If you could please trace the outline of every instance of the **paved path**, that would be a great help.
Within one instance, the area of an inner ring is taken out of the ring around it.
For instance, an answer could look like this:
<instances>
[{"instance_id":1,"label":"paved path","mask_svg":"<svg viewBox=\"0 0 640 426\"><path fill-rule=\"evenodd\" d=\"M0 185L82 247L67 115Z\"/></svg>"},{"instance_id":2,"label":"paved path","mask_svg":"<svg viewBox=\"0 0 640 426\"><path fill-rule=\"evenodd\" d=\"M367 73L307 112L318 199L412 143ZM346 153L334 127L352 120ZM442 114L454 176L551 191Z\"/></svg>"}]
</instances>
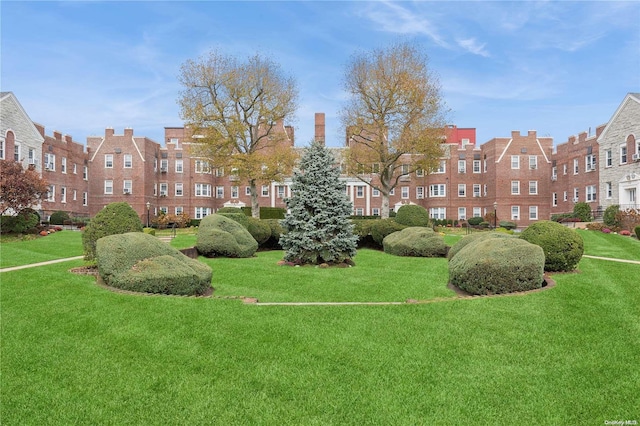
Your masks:
<instances>
[{"instance_id":1,"label":"paved path","mask_svg":"<svg viewBox=\"0 0 640 426\"><path fill-rule=\"evenodd\" d=\"M620 259L603 257L587 255L583 255L583 257L594 259L611 261L618 262L636 264L640 264L640 261L632 260Z\"/></svg>"},{"instance_id":2,"label":"paved path","mask_svg":"<svg viewBox=\"0 0 640 426\"><path fill-rule=\"evenodd\" d=\"M4 272L8 272L22 269L41 266L74 260L84 259L84 256L77 256L75 257L65 258L42 262L11 267L0 269L0 273Z\"/></svg>"}]
</instances>

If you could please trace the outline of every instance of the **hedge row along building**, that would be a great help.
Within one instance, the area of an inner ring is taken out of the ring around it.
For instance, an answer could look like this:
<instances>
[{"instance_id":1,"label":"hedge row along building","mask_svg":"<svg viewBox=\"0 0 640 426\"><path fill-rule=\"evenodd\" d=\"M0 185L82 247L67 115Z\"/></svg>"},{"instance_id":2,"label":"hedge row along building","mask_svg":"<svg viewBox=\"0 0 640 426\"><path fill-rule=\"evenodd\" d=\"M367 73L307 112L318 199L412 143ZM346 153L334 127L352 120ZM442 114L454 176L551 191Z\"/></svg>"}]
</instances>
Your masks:
<instances>
[{"instance_id":1,"label":"hedge row along building","mask_svg":"<svg viewBox=\"0 0 640 426\"><path fill-rule=\"evenodd\" d=\"M513 131L509 137L499 137L477 145L475 128L447 127L440 167L431 173L417 172L402 176L390 199L392 210L409 203L425 206L432 218L460 220L496 212L498 220L515 221L520 228L558 213L571 212L576 202L587 202L595 212L617 203L623 208L640 208L640 93L628 93L607 123L596 128L595 133L582 132L555 146L551 137L539 137L535 131L521 132ZM43 126L32 121L13 93L4 91L0 96L0 158L18 161L39 171L49 184L48 198L38 208L44 218L58 210L67 211L73 216L92 216L110 202L127 201L138 213L143 222L162 211L168 214L186 214L192 218L201 218L226 206L250 206L249 187L233 173L194 155L193 148L197 142L184 127L165 127L165 140L161 143L135 135L133 129L127 128L120 134L108 127L102 136L88 136L85 145L57 131L48 137ZM347 195L352 202L354 215L379 215L381 203L380 193L359 179L343 175ZM290 195L290 179L279 182L263 182L259 189L260 206L285 207L282 199ZM315 140L325 142L325 115L318 112L315 116ZM295 150L294 129L284 123L277 124L286 144ZM376 173L360 176L376 185ZM331 148L339 162L344 148Z\"/></svg>"}]
</instances>

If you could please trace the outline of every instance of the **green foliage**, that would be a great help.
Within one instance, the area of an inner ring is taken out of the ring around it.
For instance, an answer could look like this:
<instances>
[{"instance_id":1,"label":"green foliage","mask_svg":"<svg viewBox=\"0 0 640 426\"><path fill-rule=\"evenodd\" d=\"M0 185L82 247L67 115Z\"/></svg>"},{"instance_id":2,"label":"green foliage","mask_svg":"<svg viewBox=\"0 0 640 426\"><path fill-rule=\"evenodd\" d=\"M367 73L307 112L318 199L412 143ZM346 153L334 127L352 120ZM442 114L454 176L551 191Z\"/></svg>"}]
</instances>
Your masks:
<instances>
[{"instance_id":1,"label":"green foliage","mask_svg":"<svg viewBox=\"0 0 640 426\"><path fill-rule=\"evenodd\" d=\"M400 224L405 225L409 227L413 227L420 226L425 227L429 226L429 215L427 210L423 207L418 205L412 204L408 204L400 207L397 212L395 218L396 222Z\"/></svg>"},{"instance_id":2,"label":"green foliage","mask_svg":"<svg viewBox=\"0 0 640 426\"><path fill-rule=\"evenodd\" d=\"M419 227L408 227L404 229L393 233L384 238L383 243L384 252L390 254L398 256L429 257L446 257L448 248L442 236L434 232L431 228Z\"/></svg>"},{"instance_id":3,"label":"green foliage","mask_svg":"<svg viewBox=\"0 0 640 426\"><path fill-rule=\"evenodd\" d=\"M574 205L573 213L575 217L579 218L583 222L589 222L593 220L591 213L591 208L589 204L585 202L579 202Z\"/></svg>"},{"instance_id":4,"label":"green foliage","mask_svg":"<svg viewBox=\"0 0 640 426\"><path fill-rule=\"evenodd\" d=\"M57 211L53 213L52 213L49 219L50 224L57 225L63 225L65 222L70 220L70 216L69 216L68 212L62 211Z\"/></svg>"},{"instance_id":5,"label":"green foliage","mask_svg":"<svg viewBox=\"0 0 640 426\"><path fill-rule=\"evenodd\" d=\"M467 220L467 221L469 225L473 226L477 226L484 221L484 218L480 217L472 217Z\"/></svg>"},{"instance_id":6,"label":"green foliage","mask_svg":"<svg viewBox=\"0 0 640 426\"><path fill-rule=\"evenodd\" d=\"M148 234L154 236L156 235L156 230L154 228L148 227L143 228L143 230L144 234Z\"/></svg>"},{"instance_id":7,"label":"green foliage","mask_svg":"<svg viewBox=\"0 0 640 426\"><path fill-rule=\"evenodd\" d=\"M375 243L382 247L383 241L385 237L393 233L401 230L407 227L401 224L397 223L394 218L389 218L387 219L379 219L372 222L369 229L369 233Z\"/></svg>"},{"instance_id":8,"label":"green foliage","mask_svg":"<svg viewBox=\"0 0 640 426\"><path fill-rule=\"evenodd\" d=\"M223 215L217 214L211 214L202 219L197 234L196 247L199 253L205 256L210 257L218 256L243 258L253 256L259 245L246 228L237 222Z\"/></svg>"},{"instance_id":9,"label":"green foliage","mask_svg":"<svg viewBox=\"0 0 640 426\"><path fill-rule=\"evenodd\" d=\"M270 229L270 236L265 243L262 244L261 247L271 249L280 249L282 248L279 243L280 237L285 233L285 229L280 225L281 219L261 219L263 223L267 224Z\"/></svg>"},{"instance_id":10,"label":"green foliage","mask_svg":"<svg viewBox=\"0 0 640 426\"><path fill-rule=\"evenodd\" d=\"M249 225L249 223L248 216L241 212L223 212L221 213L216 213L232 220L233 220L241 225L246 229L248 229ZM234 208L235 211L240 210L235 208ZM232 208L228 208L226 209L230 209Z\"/></svg>"},{"instance_id":11,"label":"green foliage","mask_svg":"<svg viewBox=\"0 0 640 426\"><path fill-rule=\"evenodd\" d=\"M467 235L462 238L451 247L448 252L447 257L448 259L452 259L456 254L469 244L481 241L492 239L496 239L513 238L512 236L504 233L492 232L475 232L475 233Z\"/></svg>"},{"instance_id":12,"label":"green foliage","mask_svg":"<svg viewBox=\"0 0 640 426\"><path fill-rule=\"evenodd\" d=\"M246 214L244 210L242 208L234 207L222 207L216 211L217 214L228 213L241 213ZM249 208L249 212L250 214L250 210Z\"/></svg>"},{"instance_id":13,"label":"green foliage","mask_svg":"<svg viewBox=\"0 0 640 426\"><path fill-rule=\"evenodd\" d=\"M298 170L293 173L291 190L294 195L285 201L290 212L281 223L287 231L280 239L281 246L286 250L285 260L299 264L340 263L356 255L357 236L353 235L353 225L348 219L352 211L352 206L346 196L343 183L339 180L340 172L334 165L335 160L330 152L323 144L313 143L305 152L300 161Z\"/></svg>"},{"instance_id":14,"label":"green foliage","mask_svg":"<svg viewBox=\"0 0 640 426\"><path fill-rule=\"evenodd\" d=\"M517 224L513 222L509 221L500 221L499 224L499 226L503 228L508 230L512 230L516 228L517 226Z\"/></svg>"},{"instance_id":15,"label":"green foliage","mask_svg":"<svg viewBox=\"0 0 640 426\"><path fill-rule=\"evenodd\" d=\"M640 239L640 225L634 228L634 233L636 237L636 238Z\"/></svg>"},{"instance_id":16,"label":"green foliage","mask_svg":"<svg viewBox=\"0 0 640 426\"><path fill-rule=\"evenodd\" d=\"M603 221L607 226L612 227L616 227L620 225L616 217L619 212L619 205L609 205L605 210L603 217Z\"/></svg>"},{"instance_id":17,"label":"green foliage","mask_svg":"<svg viewBox=\"0 0 640 426\"><path fill-rule=\"evenodd\" d=\"M89 261L95 260L96 252L96 244L99 239L106 236L131 232L142 232L142 224L137 214L129 204L125 202L116 202L107 205L97 213L95 217L90 220L84 231L82 236L85 259Z\"/></svg>"},{"instance_id":18,"label":"green foliage","mask_svg":"<svg viewBox=\"0 0 640 426\"><path fill-rule=\"evenodd\" d=\"M124 290L149 293L184 295L202 295L211 287L212 271L210 267L181 253L176 249L152 236L144 233L134 232L107 236L97 240L96 255L99 273L106 284Z\"/></svg>"},{"instance_id":19,"label":"green foliage","mask_svg":"<svg viewBox=\"0 0 640 426\"><path fill-rule=\"evenodd\" d=\"M582 237L574 230L552 221L541 221L533 224L528 227L520 234L520 238L537 245L543 249L545 257L545 271L571 271L575 269L583 254L584 250L584 245Z\"/></svg>"},{"instance_id":20,"label":"green foliage","mask_svg":"<svg viewBox=\"0 0 640 426\"><path fill-rule=\"evenodd\" d=\"M260 206L260 219L284 219L286 213L286 209L279 207L264 207ZM251 207L242 207L241 209L247 216L251 216Z\"/></svg>"},{"instance_id":21,"label":"green foliage","mask_svg":"<svg viewBox=\"0 0 640 426\"><path fill-rule=\"evenodd\" d=\"M14 216L6 215L0 217L0 228L3 233L13 233L20 234L35 228L39 222L39 215L30 211L33 209L23 209L20 213Z\"/></svg>"},{"instance_id":22,"label":"green foliage","mask_svg":"<svg viewBox=\"0 0 640 426\"><path fill-rule=\"evenodd\" d=\"M261 246L268 241L272 234L272 231L270 225L261 219L257 219L252 217L248 217L248 230L249 232L260 246Z\"/></svg>"},{"instance_id":23,"label":"green foliage","mask_svg":"<svg viewBox=\"0 0 640 426\"><path fill-rule=\"evenodd\" d=\"M449 272L450 282L468 293L481 295L488 294L499 294L530 290L542 287L543 281L545 258L543 251L540 247L517 238L491 238L484 240L478 240L465 246L449 261Z\"/></svg>"}]
</instances>

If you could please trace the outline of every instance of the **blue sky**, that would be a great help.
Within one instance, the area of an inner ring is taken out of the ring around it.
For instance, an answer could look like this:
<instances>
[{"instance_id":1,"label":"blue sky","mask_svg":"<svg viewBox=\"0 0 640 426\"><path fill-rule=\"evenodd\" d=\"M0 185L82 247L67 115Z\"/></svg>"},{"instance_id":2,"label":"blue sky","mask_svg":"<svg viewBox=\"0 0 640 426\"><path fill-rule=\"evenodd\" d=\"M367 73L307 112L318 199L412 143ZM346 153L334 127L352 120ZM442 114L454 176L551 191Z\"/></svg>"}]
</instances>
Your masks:
<instances>
[{"instance_id":1,"label":"blue sky","mask_svg":"<svg viewBox=\"0 0 640 426\"><path fill-rule=\"evenodd\" d=\"M353 53L374 49L398 41L415 41L428 53L432 70L439 75L444 99L450 111L449 122L477 129L478 143L510 135L512 130L537 130L539 135L554 137L556 144L566 141L567 137L608 122L627 92L640 92L640 2L423 2L360 1L340 2L318 1L220 1L56 2L2 1L0 5L1 27L1 90L14 92L32 120L45 125L49 135L56 129L83 143L89 135L103 135L105 127L112 127L120 134L126 126L134 128L135 136L146 136L161 143L165 126L182 126L177 99L180 88L177 77L182 63L214 49L243 58L260 52L275 59L286 73L296 78L300 93L300 106L292 124L296 129L296 145L305 146L313 137L315 112L326 113L328 146L341 146L345 138L337 116L346 98L342 86L344 67Z\"/></svg>"}]
</instances>

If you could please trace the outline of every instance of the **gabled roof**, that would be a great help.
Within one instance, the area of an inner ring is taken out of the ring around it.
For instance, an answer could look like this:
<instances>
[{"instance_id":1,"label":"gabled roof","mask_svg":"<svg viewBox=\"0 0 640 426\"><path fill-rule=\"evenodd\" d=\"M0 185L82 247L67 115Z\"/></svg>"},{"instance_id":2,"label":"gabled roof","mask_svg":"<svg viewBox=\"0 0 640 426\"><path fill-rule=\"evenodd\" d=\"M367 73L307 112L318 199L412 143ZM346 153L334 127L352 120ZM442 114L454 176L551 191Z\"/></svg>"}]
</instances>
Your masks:
<instances>
[{"instance_id":1,"label":"gabled roof","mask_svg":"<svg viewBox=\"0 0 640 426\"><path fill-rule=\"evenodd\" d=\"M600 140L605 138L608 131L613 124L617 119L620 114L625 108L629 102L634 102L640 104L640 93L630 92L625 97L611 118L607 123L605 127L600 135L597 140L598 143L600 143Z\"/></svg>"},{"instance_id":2,"label":"gabled roof","mask_svg":"<svg viewBox=\"0 0 640 426\"><path fill-rule=\"evenodd\" d=\"M23 119L28 123L27 125L32 133L31 138L36 141L40 143L44 143L44 138L40 133L36 126L20 103L15 95L11 92L0 92L0 103L8 102L12 102L17 110L18 114L22 115ZM25 139L24 135L16 135L17 138L21 139ZM6 122L5 124L3 127L6 127Z\"/></svg>"}]
</instances>

